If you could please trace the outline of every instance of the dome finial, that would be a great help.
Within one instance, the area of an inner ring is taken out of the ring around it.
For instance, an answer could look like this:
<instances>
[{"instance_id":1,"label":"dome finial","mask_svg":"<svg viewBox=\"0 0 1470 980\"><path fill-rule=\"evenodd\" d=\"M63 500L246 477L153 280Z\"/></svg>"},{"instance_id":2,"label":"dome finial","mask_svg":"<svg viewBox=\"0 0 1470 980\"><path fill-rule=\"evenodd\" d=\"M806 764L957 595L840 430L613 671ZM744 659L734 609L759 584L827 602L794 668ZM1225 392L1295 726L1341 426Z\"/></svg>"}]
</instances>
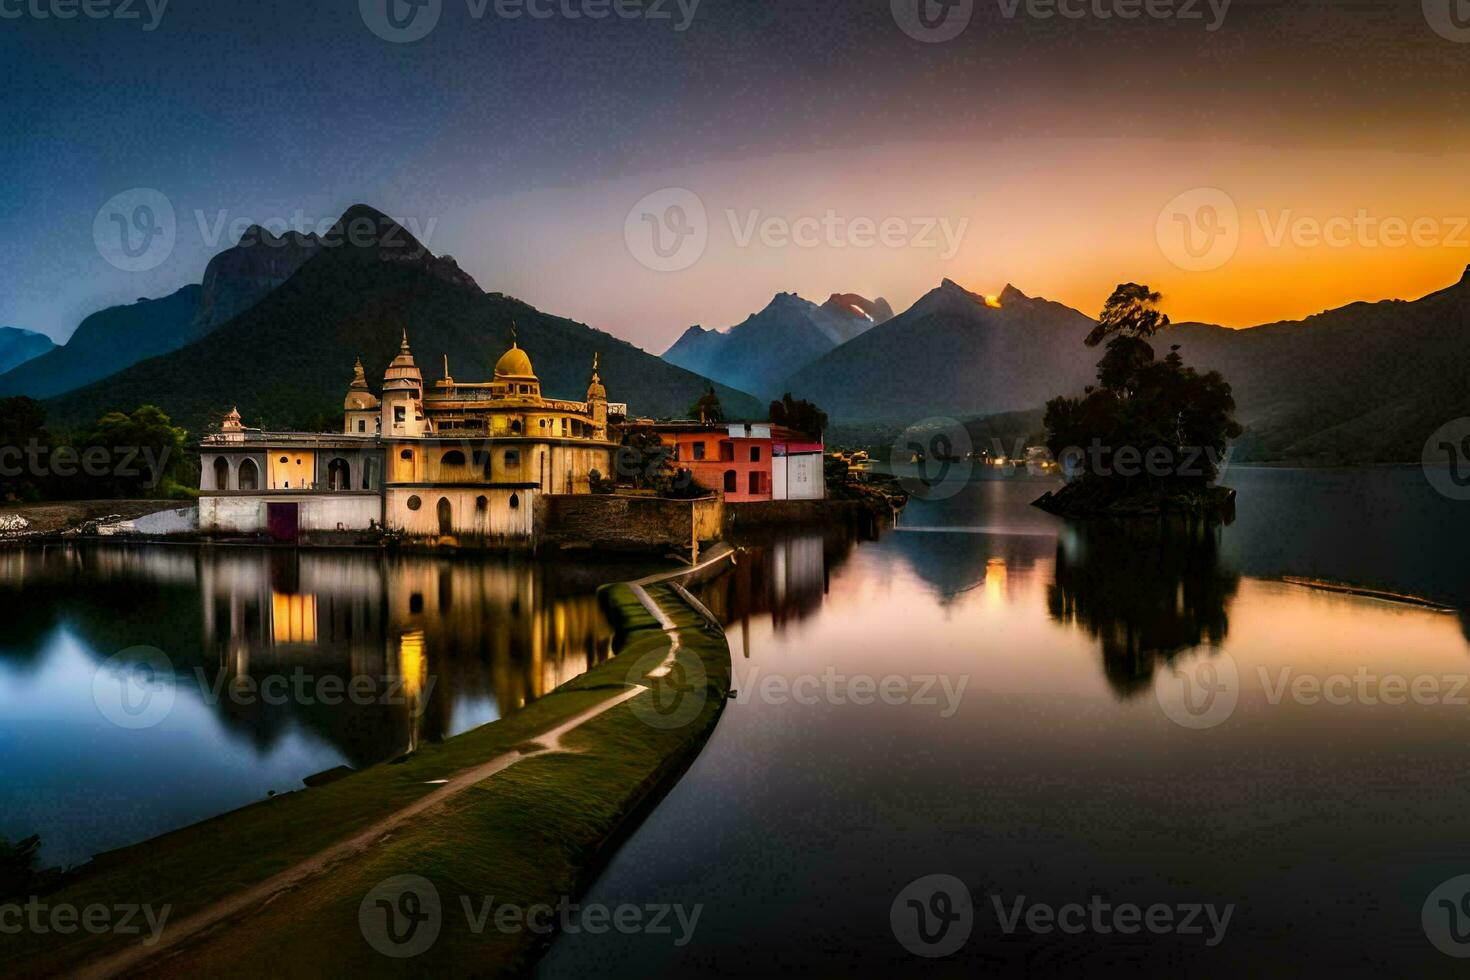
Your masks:
<instances>
[{"instance_id":1,"label":"dome finial","mask_svg":"<svg viewBox=\"0 0 1470 980\"><path fill-rule=\"evenodd\" d=\"M511 325L512 345L512 349L518 348L518 331L516 323L512 318Z\"/></svg>"},{"instance_id":2,"label":"dome finial","mask_svg":"<svg viewBox=\"0 0 1470 980\"><path fill-rule=\"evenodd\" d=\"M406 329L405 327L402 334L401 352L408 353L410 349Z\"/></svg>"}]
</instances>

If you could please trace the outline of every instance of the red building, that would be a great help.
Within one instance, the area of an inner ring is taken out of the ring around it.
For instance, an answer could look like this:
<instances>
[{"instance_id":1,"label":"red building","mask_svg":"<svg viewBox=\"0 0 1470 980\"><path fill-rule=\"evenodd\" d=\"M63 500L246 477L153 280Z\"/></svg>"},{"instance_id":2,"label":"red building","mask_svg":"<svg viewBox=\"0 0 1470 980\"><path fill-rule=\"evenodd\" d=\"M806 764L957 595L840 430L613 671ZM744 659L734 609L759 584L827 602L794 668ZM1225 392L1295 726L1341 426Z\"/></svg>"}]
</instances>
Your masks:
<instances>
[{"instance_id":1,"label":"red building","mask_svg":"<svg viewBox=\"0 0 1470 980\"><path fill-rule=\"evenodd\" d=\"M785 427L768 424L723 424L694 422L661 422L653 424L662 442L673 450L676 468L688 470L699 485L723 492L726 502L737 503L777 499L820 499L824 496L823 445Z\"/></svg>"}]
</instances>

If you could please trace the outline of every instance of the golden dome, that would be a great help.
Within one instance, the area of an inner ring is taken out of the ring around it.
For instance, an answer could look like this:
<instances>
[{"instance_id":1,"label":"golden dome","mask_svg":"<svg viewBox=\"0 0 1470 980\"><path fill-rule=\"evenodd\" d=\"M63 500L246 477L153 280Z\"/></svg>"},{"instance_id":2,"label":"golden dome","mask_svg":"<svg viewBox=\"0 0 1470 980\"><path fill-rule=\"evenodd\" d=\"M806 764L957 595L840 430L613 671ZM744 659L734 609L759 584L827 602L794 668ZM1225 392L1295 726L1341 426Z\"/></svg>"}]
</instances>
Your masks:
<instances>
[{"instance_id":1,"label":"golden dome","mask_svg":"<svg viewBox=\"0 0 1470 980\"><path fill-rule=\"evenodd\" d=\"M512 347L500 358L495 367L495 376L500 377L535 378L531 362L527 354L513 341Z\"/></svg>"}]
</instances>

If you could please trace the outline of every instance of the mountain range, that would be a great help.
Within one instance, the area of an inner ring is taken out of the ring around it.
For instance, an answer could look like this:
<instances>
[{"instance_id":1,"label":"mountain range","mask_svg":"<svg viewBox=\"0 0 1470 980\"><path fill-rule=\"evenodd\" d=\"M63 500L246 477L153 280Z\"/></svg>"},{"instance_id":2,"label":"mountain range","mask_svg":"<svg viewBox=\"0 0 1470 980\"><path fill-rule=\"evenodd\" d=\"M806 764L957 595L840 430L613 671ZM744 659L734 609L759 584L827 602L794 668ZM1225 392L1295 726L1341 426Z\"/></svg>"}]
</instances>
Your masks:
<instances>
[{"instance_id":1,"label":"mountain range","mask_svg":"<svg viewBox=\"0 0 1470 980\"><path fill-rule=\"evenodd\" d=\"M1233 387L1239 420L1248 429L1237 446L1237 461L1301 462L1336 465L1419 460L1427 437L1445 422L1470 415L1470 348L1470 268L1458 283L1417 300L1355 303L1300 320L1236 329L1200 323L1175 324L1152 341L1159 357L1176 344L1187 365L1220 372ZM1011 285L991 301L947 280L905 312L805 366L780 386L814 402L841 424L887 422L899 428L933 415L969 420L1007 412L1039 419L1039 409L1056 394L1076 394L1093 381L1101 351L1082 344L1095 321L1073 308L1023 294Z\"/></svg>"},{"instance_id":2,"label":"mountain range","mask_svg":"<svg viewBox=\"0 0 1470 980\"><path fill-rule=\"evenodd\" d=\"M806 365L781 382L780 387L819 405L836 420L919 420L929 415L970 416L1033 408L1061 391L1079 388L1091 380L1097 355L1081 343L1095 322L1077 311L1043 299L1033 299L1008 284L999 296L989 300L947 279L904 312Z\"/></svg>"},{"instance_id":3,"label":"mountain range","mask_svg":"<svg viewBox=\"0 0 1470 980\"><path fill-rule=\"evenodd\" d=\"M0 328L0 373L6 372L24 363L47 353L56 347L49 337L29 330L7 326Z\"/></svg>"},{"instance_id":4,"label":"mountain range","mask_svg":"<svg viewBox=\"0 0 1470 980\"><path fill-rule=\"evenodd\" d=\"M1234 388L1238 417L1248 428L1238 458L1340 464L1420 460L1427 437L1446 422L1470 415L1470 344L1470 271L1455 284L1419 299L1355 303L1296 321L1283 321L1237 331L1200 323L1178 324L1159 337L1163 344L1177 344L1187 364L1220 371Z\"/></svg>"},{"instance_id":5,"label":"mountain range","mask_svg":"<svg viewBox=\"0 0 1470 980\"><path fill-rule=\"evenodd\" d=\"M107 410L157 403L197 435L237 402L248 423L278 428L333 424L356 356L376 375L392 357L405 328L427 378L438 377L443 353L460 376L488 376L515 323L550 396L582 398L595 352L613 401L627 401L634 415L683 416L713 378L728 418L763 418L763 401L786 391L816 402L838 426L907 425L927 417L1035 419L1047 399L1092 384L1100 351L1083 345L1094 318L1009 285L991 298L946 280L896 317L886 301L836 293L820 306L791 293L778 294L764 309L724 332L691 328L661 359L586 325L552 315L500 293L487 293L449 257L435 255L382 213L358 204L326 236L276 235L255 227L209 263L202 281L167 296L103 310L86 318L63 348L27 331L0 327L0 394L47 398L52 418L61 425L85 425ZM1457 283L1419 299L1350 304L1303 319L1234 330L1203 323L1178 323L1154 341L1161 356L1173 344L1193 367L1219 370L1232 385L1245 428L1236 459L1340 464L1418 460L1427 435L1452 418L1469 416L1470 272ZM367 237L344 234L353 225L377 230Z\"/></svg>"},{"instance_id":6,"label":"mountain range","mask_svg":"<svg viewBox=\"0 0 1470 980\"><path fill-rule=\"evenodd\" d=\"M542 312L510 296L485 292L450 259L435 256L390 218L369 207L356 204L293 273L247 309L187 345L114 373L101 381L51 399L47 408L60 425L84 424L109 409L156 403L193 433L200 434L237 404L246 423L279 429L337 424L355 358L360 355L374 382L396 353L405 329L426 381L442 376L442 355L448 355L450 371L462 378L490 378L495 361L511 344L512 321L549 397L584 398L595 354L601 354L601 374L613 402L627 402L634 414L683 415L705 390L708 381L591 327ZM763 407L743 392L717 385L716 390L729 414L745 417L763 415ZM377 231L370 235L344 235L344 229L368 223Z\"/></svg>"},{"instance_id":7,"label":"mountain range","mask_svg":"<svg viewBox=\"0 0 1470 980\"><path fill-rule=\"evenodd\" d=\"M764 309L725 331L708 330L698 326L690 327L662 357L668 362L760 396L774 398L782 394L781 385L794 369L812 362L893 318L892 307L882 298L871 301L854 294L834 294L821 307L793 293L778 293Z\"/></svg>"}]
</instances>

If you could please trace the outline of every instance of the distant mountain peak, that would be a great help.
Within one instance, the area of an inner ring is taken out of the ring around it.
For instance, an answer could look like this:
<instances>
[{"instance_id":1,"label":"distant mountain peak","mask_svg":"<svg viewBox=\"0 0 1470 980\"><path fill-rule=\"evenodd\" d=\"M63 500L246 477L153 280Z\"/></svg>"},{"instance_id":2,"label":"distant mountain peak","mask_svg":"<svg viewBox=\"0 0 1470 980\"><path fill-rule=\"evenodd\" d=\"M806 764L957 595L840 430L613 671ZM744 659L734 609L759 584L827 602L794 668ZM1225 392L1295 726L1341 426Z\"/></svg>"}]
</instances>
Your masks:
<instances>
[{"instance_id":1,"label":"distant mountain peak","mask_svg":"<svg viewBox=\"0 0 1470 980\"><path fill-rule=\"evenodd\" d=\"M881 297L871 301L858 294L846 293L834 293L821 307L824 311L843 316L856 316L867 320L870 324L877 325L893 318L894 312L887 300Z\"/></svg>"},{"instance_id":2,"label":"distant mountain peak","mask_svg":"<svg viewBox=\"0 0 1470 980\"><path fill-rule=\"evenodd\" d=\"M1011 284L1007 283L998 298L1002 306L1012 302L1020 302L1029 301L1031 298Z\"/></svg>"}]
</instances>

